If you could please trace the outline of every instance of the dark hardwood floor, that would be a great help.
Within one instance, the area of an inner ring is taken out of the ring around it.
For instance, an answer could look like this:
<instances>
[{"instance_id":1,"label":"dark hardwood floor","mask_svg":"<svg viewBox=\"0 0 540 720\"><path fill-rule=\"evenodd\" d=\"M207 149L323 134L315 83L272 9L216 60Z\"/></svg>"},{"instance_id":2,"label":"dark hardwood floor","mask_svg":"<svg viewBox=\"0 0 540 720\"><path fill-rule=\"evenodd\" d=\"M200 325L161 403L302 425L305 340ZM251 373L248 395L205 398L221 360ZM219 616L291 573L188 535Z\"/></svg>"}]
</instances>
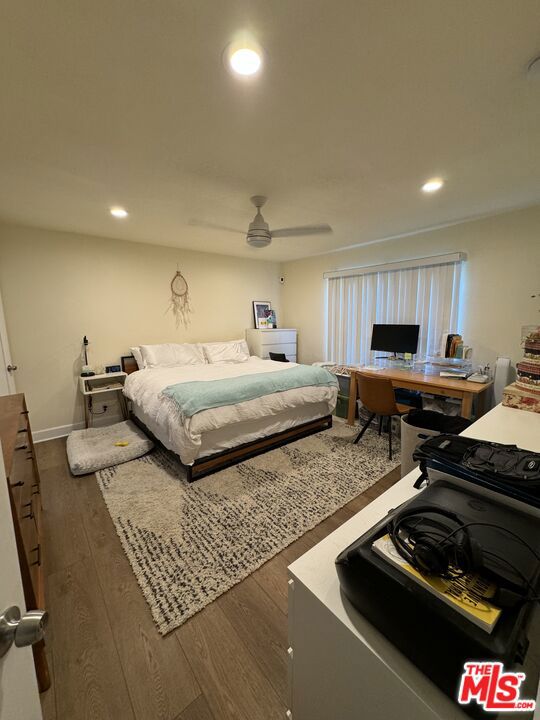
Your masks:
<instances>
[{"instance_id":1,"label":"dark hardwood floor","mask_svg":"<svg viewBox=\"0 0 540 720\"><path fill-rule=\"evenodd\" d=\"M286 701L287 566L398 480L399 467L271 560L165 638L160 636L119 541L94 476L75 479L69 473L65 453L65 440L55 440L36 445L41 474L45 547L46 603L51 616L46 645L52 676L52 688L41 696L44 720L275 720L285 717Z\"/></svg>"}]
</instances>

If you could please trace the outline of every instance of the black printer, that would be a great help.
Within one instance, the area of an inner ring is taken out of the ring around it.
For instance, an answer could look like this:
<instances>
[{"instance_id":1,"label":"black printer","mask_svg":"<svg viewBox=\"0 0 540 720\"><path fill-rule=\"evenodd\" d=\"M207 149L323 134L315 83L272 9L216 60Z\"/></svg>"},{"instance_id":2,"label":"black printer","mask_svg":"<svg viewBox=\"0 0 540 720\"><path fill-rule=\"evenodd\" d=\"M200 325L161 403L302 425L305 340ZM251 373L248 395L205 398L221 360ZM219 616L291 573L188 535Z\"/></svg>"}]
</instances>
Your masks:
<instances>
[{"instance_id":1,"label":"black printer","mask_svg":"<svg viewBox=\"0 0 540 720\"><path fill-rule=\"evenodd\" d=\"M470 660L500 660L508 670L523 663L529 644L528 631L533 614L538 611L537 597L540 584L540 511L515 502L509 505L503 497L462 482L440 479L390 514L339 554L335 561L342 591L355 608L451 698L456 700L464 663ZM491 633L476 625L372 549L373 543L387 534L390 521L399 513L425 507L452 511L468 528L468 532L474 543L482 549L483 575L502 586L522 588L524 594L514 593L515 601L504 607ZM479 708L463 707L464 712L475 715ZM538 677L530 679L536 688Z\"/></svg>"}]
</instances>

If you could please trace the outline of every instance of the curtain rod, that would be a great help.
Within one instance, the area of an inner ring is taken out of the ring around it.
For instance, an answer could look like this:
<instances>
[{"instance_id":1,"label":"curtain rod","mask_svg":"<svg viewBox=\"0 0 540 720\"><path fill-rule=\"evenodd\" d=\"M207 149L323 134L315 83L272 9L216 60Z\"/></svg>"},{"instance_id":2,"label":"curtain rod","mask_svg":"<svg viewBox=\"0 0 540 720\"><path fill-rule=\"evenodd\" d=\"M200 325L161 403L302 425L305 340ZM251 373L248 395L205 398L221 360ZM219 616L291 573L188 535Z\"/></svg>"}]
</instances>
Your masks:
<instances>
[{"instance_id":1,"label":"curtain rod","mask_svg":"<svg viewBox=\"0 0 540 720\"><path fill-rule=\"evenodd\" d=\"M466 259L466 254L461 251L456 253L444 254L389 263L349 268L339 270L324 272L322 278L327 279L350 277L383 272L421 267L426 267L454 263L460 262Z\"/></svg>"}]
</instances>

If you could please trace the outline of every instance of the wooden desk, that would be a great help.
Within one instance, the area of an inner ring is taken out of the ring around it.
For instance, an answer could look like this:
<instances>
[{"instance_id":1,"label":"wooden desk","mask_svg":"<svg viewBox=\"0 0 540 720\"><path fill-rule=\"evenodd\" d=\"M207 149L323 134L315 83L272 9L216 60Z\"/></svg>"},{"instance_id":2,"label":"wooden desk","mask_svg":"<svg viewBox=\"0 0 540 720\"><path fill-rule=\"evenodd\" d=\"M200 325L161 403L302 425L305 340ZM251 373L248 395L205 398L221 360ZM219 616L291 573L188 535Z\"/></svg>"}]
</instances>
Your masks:
<instances>
[{"instance_id":1,"label":"wooden desk","mask_svg":"<svg viewBox=\"0 0 540 720\"><path fill-rule=\"evenodd\" d=\"M461 413L464 418L471 418L472 404L475 395L478 399L478 418L485 413L485 405L486 391L491 387L492 382L481 384L461 379L441 377L437 375L429 375L402 369L382 368L378 370L360 369L356 371L351 370L350 381L348 413L347 421L349 425L354 425L357 395L357 381L356 377L358 373L391 379L393 387L426 392L447 397L462 399Z\"/></svg>"}]
</instances>

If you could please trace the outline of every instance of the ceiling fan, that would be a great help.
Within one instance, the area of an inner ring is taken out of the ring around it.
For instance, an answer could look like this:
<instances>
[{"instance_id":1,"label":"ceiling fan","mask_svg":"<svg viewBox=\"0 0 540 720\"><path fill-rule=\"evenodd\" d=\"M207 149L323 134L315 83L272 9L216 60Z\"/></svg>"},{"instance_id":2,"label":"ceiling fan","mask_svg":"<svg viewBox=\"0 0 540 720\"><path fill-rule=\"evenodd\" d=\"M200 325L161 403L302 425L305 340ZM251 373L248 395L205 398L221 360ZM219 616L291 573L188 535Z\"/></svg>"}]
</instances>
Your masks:
<instances>
[{"instance_id":1,"label":"ceiling fan","mask_svg":"<svg viewBox=\"0 0 540 720\"><path fill-rule=\"evenodd\" d=\"M331 233L332 229L329 224L310 225L270 230L268 223L265 221L261 213L261 209L267 201L267 197L260 195L256 195L249 198L257 211L255 217L249 225L246 237L247 243L253 247L260 248L268 246L274 238L297 237ZM190 224L218 230L224 230L243 234L243 231L220 226L208 223L191 220Z\"/></svg>"}]
</instances>

